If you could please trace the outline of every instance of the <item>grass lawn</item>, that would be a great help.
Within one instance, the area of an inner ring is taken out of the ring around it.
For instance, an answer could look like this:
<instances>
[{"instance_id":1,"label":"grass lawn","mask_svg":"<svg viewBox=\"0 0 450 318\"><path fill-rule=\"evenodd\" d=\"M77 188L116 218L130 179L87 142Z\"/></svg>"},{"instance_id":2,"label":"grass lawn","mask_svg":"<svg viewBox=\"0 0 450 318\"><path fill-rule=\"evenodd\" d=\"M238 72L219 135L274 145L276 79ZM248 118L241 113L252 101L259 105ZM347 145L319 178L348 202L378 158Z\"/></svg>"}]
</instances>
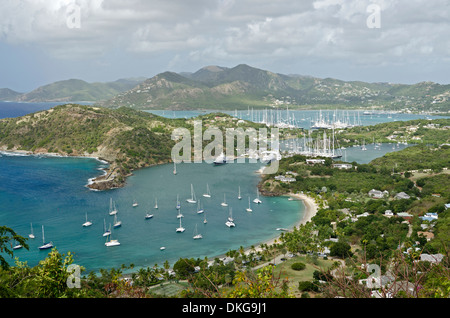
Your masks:
<instances>
[{"instance_id":1,"label":"grass lawn","mask_svg":"<svg viewBox=\"0 0 450 318\"><path fill-rule=\"evenodd\" d=\"M317 260L317 265L311 263L307 256L298 256L293 258L287 258L287 260L283 262L278 264L274 270L274 277L278 277L279 274L281 279L286 278L289 280L289 293L293 294L297 297L301 297L301 293L298 289L298 283L302 281L312 281L314 271L319 270L325 270L329 268L336 260L323 260L320 256ZM298 271L292 269L291 265L296 262L300 262L306 264L306 269Z\"/></svg>"},{"instance_id":2,"label":"grass lawn","mask_svg":"<svg viewBox=\"0 0 450 318\"><path fill-rule=\"evenodd\" d=\"M188 283L184 282L180 282L176 283L174 282L170 282L172 283L166 283L152 287L149 291L152 293L160 295L166 297L176 297L180 292L188 287Z\"/></svg>"}]
</instances>

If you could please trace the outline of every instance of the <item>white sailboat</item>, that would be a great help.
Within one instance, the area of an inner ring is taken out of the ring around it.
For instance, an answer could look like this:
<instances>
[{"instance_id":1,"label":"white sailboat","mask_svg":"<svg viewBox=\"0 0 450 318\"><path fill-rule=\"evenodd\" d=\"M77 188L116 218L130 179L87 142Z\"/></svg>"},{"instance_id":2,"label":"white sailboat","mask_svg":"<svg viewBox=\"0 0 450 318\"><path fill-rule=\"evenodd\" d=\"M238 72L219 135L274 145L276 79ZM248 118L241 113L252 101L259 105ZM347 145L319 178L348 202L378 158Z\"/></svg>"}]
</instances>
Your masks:
<instances>
[{"instance_id":1,"label":"white sailboat","mask_svg":"<svg viewBox=\"0 0 450 318\"><path fill-rule=\"evenodd\" d=\"M238 199L241 200L242 199L240 190L240 186L239 185L238 194Z\"/></svg>"},{"instance_id":2,"label":"white sailboat","mask_svg":"<svg viewBox=\"0 0 450 318\"><path fill-rule=\"evenodd\" d=\"M118 246L120 245L120 242L116 239L111 239L112 233L110 233L107 238L106 243L105 241L105 246L109 247Z\"/></svg>"},{"instance_id":3,"label":"white sailboat","mask_svg":"<svg viewBox=\"0 0 450 318\"><path fill-rule=\"evenodd\" d=\"M225 221L226 226L231 227L235 227L234 219L232 217L232 210L230 207L229 214L229 215L226 222Z\"/></svg>"},{"instance_id":4,"label":"white sailboat","mask_svg":"<svg viewBox=\"0 0 450 318\"><path fill-rule=\"evenodd\" d=\"M154 209L158 209L157 197L156 199L155 197L155 204Z\"/></svg>"},{"instance_id":5,"label":"white sailboat","mask_svg":"<svg viewBox=\"0 0 450 318\"><path fill-rule=\"evenodd\" d=\"M199 234L197 228L197 223L194 230L194 234L193 239L202 239L202 234Z\"/></svg>"},{"instance_id":6,"label":"white sailboat","mask_svg":"<svg viewBox=\"0 0 450 318\"><path fill-rule=\"evenodd\" d=\"M110 227L107 231L106 226L106 222L104 218L104 230L103 237L107 236L111 234L111 230Z\"/></svg>"},{"instance_id":7,"label":"white sailboat","mask_svg":"<svg viewBox=\"0 0 450 318\"><path fill-rule=\"evenodd\" d=\"M197 201L195 197L195 194L192 183L191 185L191 198L186 200L188 203L197 203Z\"/></svg>"},{"instance_id":8,"label":"white sailboat","mask_svg":"<svg viewBox=\"0 0 450 318\"><path fill-rule=\"evenodd\" d=\"M24 247L20 244L15 244L17 245L13 246L13 250L15 250L23 248Z\"/></svg>"},{"instance_id":9,"label":"white sailboat","mask_svg":"<svg viewBox=\"0 0 450 318\"><path fill-rule=\"evenodd\" d=\"M88 227L92 225L92 222L90 221L88 221L87 215L87 211L85 215L86 217L86 222L81 225L84 227Z\"/></svg>"},{"instance_id":10,"label":"white sailboat","mask_svg":"<svg viewBox=\"0 0 450 318\"><path fill-rule=\"evenodd\" d=\"M365 146L365 140L363 139L362 147L361 150L366 151L367 149Z\"/></svg>"},{"instance_id":11,"label":"white sailboat","mask_svg":"<svg viewBox=\"0 0 450 318\"><path fill-rule=\"evenodd\" d=\"M226 207L229 205L226 203L226 196L224 193L224 200L221 204L221 206Z\"/></svg>"},{"instance_id":12,"label":"white sailboat","mask_svg":"<svg viewBox=\"0 0 450 318\"><path fill-rule=\"evenodd\" d=\"M252 212L251 206L250 203L250 197L248 197L248 204L249 204L247 209L245 210L248 212Z\"/></svg>"},{"instance_id":13,"label":"white sailboat","mask_svg":"<svg viewBox=\"0 0 450 318\"><path fill-rule=\"evenodd\" d=\"M230 206L229 211L229 215L227 220L231 222L235 221L234 220L232 216L232 209Z\"/></svg>"},{"instance_id":14,"label":"white sailboat","mask_svg":"<svg viewBox=\"0 0 450 318\"><path fill-rule=\"evenodd\" d=\"M186 228L182 227L181 218L178 220L180 220L180 224L178 228L176 228L176 231L177 233L181 233L185 231L185 229Z\"/></svg>"},{"instance_id":15,"label":"white sailboat","mask_svg":"<svg viewBox=\"0 0 450 318\"><path fill-rule=\"evenodd\" d=\"M178 217L179 219L184 217L182 213L181 214L181 209L178 209L177 219Z\"/></svg>"},{"instance_id":16,"label":"white sailboat","mask_svg":"<svg viewBox=\"0 0 450 318\"><path fill-rule=\"evenodd\" d=\"M117 210L115 206L115 202L111 199L113 198L110 198L110 204L109 215L115 215L117 212Z\"/></svg>"},{"instance_id":17,"label":"white sailboat","mask_svg":"<svg viewBox=\"0 0 450 318\"><path fill-rule=\"evenodd\" d=\"M206 213L204 213L204 218L203 223L206 224L207 224Z\"/></svg>"},{"instance_id":18,"label":"white sailboat","mask_svg":"<svg viewBox=\"0 0 450 318\"><path fill-rule=\"evenodd\" d=\"M138 204L136 200L134 200L132 206L133 207L137 207L138 205Z\"/></svg>"},{"instance_id":19,"label":"white sailboat","mask_svg":"<svg viewBox=\"0 0 450 318\"><path fill-rule=\"evenodd\" d=\"M210 198L211 196L209 186L207 183L207 190L205 194L202 195L205 197Z\"/></svg>"},{"instance_id":20,"label":"white sailboat","mask_svg":"<svg viewBox=\"0 0 450 318\"><path fill-rule=\"evenodd\" d=\"M177 203L176 208L178 211L181 207L179 199L179 195L177 195Z\"/></svg>"},{"instance_id":21,"label":"white sailboat","mask_svg":"<svg viewBox=\"0 0 450 318\"><path fill-rule=\"evenodd\" d=\"M38 248L41 250L48 249L53 247L53 243L52 242L46 243L45 242L44 230L44 226L42 224L42 235L43 245Z\"/></svg>"},{"instance_id":22,"label":"white sailboat","mask_svg":"<svg viewBox=\"0 0 450 318\"><path fill-rule=\"evenodd\" d=\"M114 218L114 223L113 227L116 228L121 227L122 222L117 219L117 215L115 215Z\"/></svg>"},{"instance_id":23,"label":"white sailboat","mask_svg":"<svg viewBox=\"0 0 450 318\"><path fill-rule=\"evenodd\" d=\"M259 204L263 203L262 202L259 198L259 191L257 188L257 198L254 199L253 202Z\"/></svg>"},{"instance_id":24,"label":"white sailboat","mask_svg":"<svg viewBox=\"0 0 450 318\"><path fill-rule=\"evenodd\" d=\"M199 214L204 213L204 210L201 206L200 200L199 199L198 204L197 213Z\"/></svg>"},{"instance_id":25,"label":"white sailboat","mask_svg":"<svg viewBox=\"0 0 450 318\"><path fill-rule=\"evenodd\" d=\"M34 239L35 237L33 231L33 227L31 222L30 225L31 231L29 235L28 234L29 238Z\"/></svg>"},{"instance_id":26,"label":"white sailboat","mask_svg":"<svg viewBox=\"0 0 450 318\"><path fill-rule=\"evenodd\" d=\"M148 213L145 215L145 219L149 219L153 218L154 215L150 213Z\"/></svg>"}]
</instances>

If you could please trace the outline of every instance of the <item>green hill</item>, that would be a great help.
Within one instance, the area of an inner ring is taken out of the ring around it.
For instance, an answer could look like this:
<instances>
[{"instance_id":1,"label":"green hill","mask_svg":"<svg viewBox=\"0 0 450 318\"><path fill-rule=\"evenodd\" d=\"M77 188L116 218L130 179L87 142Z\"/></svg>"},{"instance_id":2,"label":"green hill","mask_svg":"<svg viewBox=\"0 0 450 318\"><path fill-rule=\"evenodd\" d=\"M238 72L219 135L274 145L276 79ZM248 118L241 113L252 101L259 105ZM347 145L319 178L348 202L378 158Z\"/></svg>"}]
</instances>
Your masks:
<instances>
[{"instance_id":1,"label":"green hill","mask_svg":"<svg viewBox=\"0 0 450 318\"><path fill-rule=\"evenodd\" d=\"M329 78L322 79L308 76L278 74L268 71L255 68L244 64L231 68L216 66L207 66L193 73L181 73L165 72L147 80L130 90L122 93L109 100L103 101L98 105L113 108L124 106L140 109L216 109L231 110L238 109L276 107L307 108L360 108L423 111L433 111L447 112L450 108L450 85L443 85L427 82L410 85L382 83L368 83L357 81L345 81Z\"/></svg>"},{"instance_id":2,"label":"green hill","mask_svg":"<svg viewBox=\"0 0 450 318\"><path fill-rule=\"evenodd\" d=\"M30 92L16 95L14 100L22 102L60 102L83 101L97 101L111 98L120 93L131 89L145 79L123 79L112 82L103 83L99 82L95 83L90 83L77 79L72 79L55 82L47 85L42 86Z\"/></svg>"},{"instance_id":3,"label":"green hill","mask_svg":"<svg viewBox=\"0 0 450 318\"><path fill-rule=\"evenodd\" d=\"M21 95L21 93L15 91L8 88L0 88L0 101L12 101L16 99L17 97Z\"/></svg>"},{"instance_id":4,"label":"green hill","mask_svg":"<svg viewBox=\"0 0 450 318\"><path fill-rule=\"evenodd\" d=\"M170 120L148 113L125 108L114 110L71 104L67 104L43 111L16 118L9 118L0 120L0 150L23 151L34 153L54 153L66 156L83 156L98 157L111 163L106 175L113 174L108 178L100 178L90 187L102 189L121 186L130 172L138 168L170 161L171 149L174 143L171 139ZM179 125L178 121L173 121L174 125Z\"/></svg>"}]
</instances>

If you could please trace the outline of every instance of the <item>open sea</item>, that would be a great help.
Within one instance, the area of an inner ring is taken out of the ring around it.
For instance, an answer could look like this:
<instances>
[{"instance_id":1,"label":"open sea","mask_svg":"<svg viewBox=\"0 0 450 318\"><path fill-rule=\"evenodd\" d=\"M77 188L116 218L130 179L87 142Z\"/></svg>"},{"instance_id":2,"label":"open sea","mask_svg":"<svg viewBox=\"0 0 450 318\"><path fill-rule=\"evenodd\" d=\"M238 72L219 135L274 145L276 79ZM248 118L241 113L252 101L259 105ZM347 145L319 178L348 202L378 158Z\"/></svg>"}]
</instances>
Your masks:
<instances>
[{"instance_id":1,"label":"open sea","mask_svg":"<svg viewBox=\"0 0 450 318\"><path fill-rule=\"evenodd\" d=\"M104 163L95 159L83 158L62 158L39 156L26 156L0 153L0 224L11 228L26 238L32 229L36 238L28 240L29 250L21 249L13 251L15 256L33 266L46 257L49 250L42 251L37 248L43 243L42 225L45 231L45 241L51 241L60 253L73 252L74 263L85 267L87 272L133 264L137 268L163 264L166 260L173 265L180 257L211 258L223 254L232 249L255 246L280 234L277 228L292 228L303 217L304 207L302 201L290 201L285 197L261 197L262 203L258 205L251 202L252 212L246 212L249 197L252 201L257 196L256 187L260 177L257 171L262 167L262 163L232 163L220 166L204 163L185 163L177 165L177 175L173 174L173 165L162 165L139 170L127 179L127 185L123 188L106 191L93 191L86 187L89 180L103 173ZM356 146L345 150L346 160L367 163L387 152L400 150L408 146L385 144L377 148L367 145L367 152ZM58 103L10 103L0 102L0 118L21 116L27 113L53 107ZM118 210L117 217L122 223L122 227L112 230L112 238L120 240L121 246L105 247L104 227L112 226L115 217L109 215L109 207L111 198L115 203ZM179 223L176 210L177 194L181 203L182 225L186 230L182 233L175 233ZM204 112L165 112L158 115L185 117L192 117ZM197 213L198 205L185 202L191 195L191 186L205 213ZM382 118L386 121L433 117L403 114L399 117ZM228 228L225 224L231 208L236 228ZM204 239L193 240L195 227ZM212 198L203 198L208 183ZM89 227L83 227L86 217L94 224ZM155 215L150 219L144 219L147 212ZM228 207L221 206L225 196ZM13 265L13 260L6 254L6 259ZM242 200L237 199L240 186ZM132 206L134 200L139 204L136 208ZM302 118L313 118L313 113ZM153 208L157 200L158 209ZM202 223L206 216L207 224ZM369 120L369 116L360 116Z\"/></svg>"}]
</instances>

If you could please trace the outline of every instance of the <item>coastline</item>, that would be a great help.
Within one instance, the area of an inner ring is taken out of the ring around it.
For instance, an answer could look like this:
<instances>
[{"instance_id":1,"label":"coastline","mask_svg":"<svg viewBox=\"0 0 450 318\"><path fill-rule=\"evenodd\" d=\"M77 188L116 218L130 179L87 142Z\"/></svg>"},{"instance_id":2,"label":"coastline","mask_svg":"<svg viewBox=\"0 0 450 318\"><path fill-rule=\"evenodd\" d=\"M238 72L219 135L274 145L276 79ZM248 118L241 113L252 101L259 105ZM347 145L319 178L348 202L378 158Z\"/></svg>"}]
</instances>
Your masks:
<instances>
[{"instance_id":1,"label":"coastline","mask_svg":"<svg viewBox=\"0 0 450 318\"><path fill-rule=\"evenodd\" d=\"M304 194L290 193L286 196L303 201L304 207L304 212L303 216L299 222L293 226L295 227L299 227L311 221L312 217L314 217L318 210L318 206L314 199ZM273 245L279 241L280 235L278 236L260 243L254 250L258 251L262 251L262 245ZM250 252L250 248L246 248L245 253L248 255Z\"/></svg>"}]
</instances>

